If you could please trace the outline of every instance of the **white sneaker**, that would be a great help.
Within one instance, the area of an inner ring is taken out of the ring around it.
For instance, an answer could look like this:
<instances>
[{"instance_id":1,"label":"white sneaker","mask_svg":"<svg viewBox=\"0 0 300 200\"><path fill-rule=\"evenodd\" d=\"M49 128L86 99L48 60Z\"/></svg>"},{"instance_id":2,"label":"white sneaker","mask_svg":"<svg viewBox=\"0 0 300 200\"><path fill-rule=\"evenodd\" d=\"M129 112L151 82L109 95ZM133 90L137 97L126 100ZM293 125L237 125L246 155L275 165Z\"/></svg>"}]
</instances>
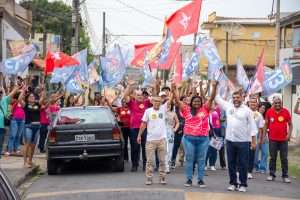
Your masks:
<instances>
[{"instance_id":1,"label":"white sneaker","mask_svg":"<svg viewBox=\"0 0 300 200\"><path fill-rule=\"evenodd\" d=\"M216 168L213 166L211 166L210 169L212 171L216 171Z\"/></svg>"},{"instance_id":2,"label":"white sneaker","mask_svg":"<svg viewBox=\"0 0 300 200\"><path fill-rule=\"evenodd\" d=\"M238 188L234 185L231 185L226 189L229 191L234 191Z\"/></svg>"},{"instance_id":3,"label":"white sneaker","mask_svg":"<svg viewBox=\"0 0 300 200\"><path fill-rule=\"evenodd\" d=\"M274 181L275 179L276 178L272 176L268 176L267 179L267 181Z\"/></svg>"},{"instance_id":4,"label":"white sneaker","mask_svg":"<svg viewBox=\"0 0 300 200\"><path fill-rule=\"evenodd\" d=\"M238 190L240 192L246 192L246 190L247 192L246 187L242 186L240 186Z\"/></svg>"},{"instance_id":5,"label":"white sneaker","mask_svg":"<svg viewBox=\"0 0 300 200\"><path fill-rule=\"evenodd\" d=\"M286 183L291 183L291 180L289 178L285 177L284 179L283 177L283 182Z\"/></svg>"},{"instance_id":6,"label":"white sneaker","mask_svg":"<svg viewBox=\"0 0 300 200\"><path fill-rule=\"evenodd\" d=\"M248 179L253 179L253 177L251 173L248 173Z\"/></svg>"}]
</instances>

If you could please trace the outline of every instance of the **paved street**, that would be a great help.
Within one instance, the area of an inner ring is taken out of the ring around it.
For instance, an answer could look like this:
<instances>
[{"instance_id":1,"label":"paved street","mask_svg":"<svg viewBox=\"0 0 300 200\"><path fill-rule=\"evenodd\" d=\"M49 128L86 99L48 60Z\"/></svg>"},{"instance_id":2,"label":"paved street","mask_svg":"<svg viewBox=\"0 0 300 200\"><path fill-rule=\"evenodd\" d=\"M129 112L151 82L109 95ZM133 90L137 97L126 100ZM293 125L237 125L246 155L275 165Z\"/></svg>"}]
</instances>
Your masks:
<instances>
[{"instance_id":1,"label":"paved street","mask_svg":"<svg viewBox=\"0 0 300 200\"><path fill-rule=\"evenodd\" d=\"M266 176L261 174L255 174L255 179L249 181L248 193L244 194L236 192L226 192L227 183L228 179L226 171L219 170L214 172L207 171L206 182L208 186L206 189L201 189L196 186L187 189L183 186L185 179L183 172L183 168L179 168L168 176L168 185L164 186L159 185L157 175L155 178L155 183L151 186L144 186L144 173L141 172L135 173L130 172L130 165L126 164L126 171L123 173L114 173L109 171L109 167L101 167L102 163L91 163L85 164L77 163L73 163L64 168L64 173L59 175L53 176L43 175L30 186L26 193L26 200L66 200L70 199L75 200L114 199L123 200L159 200L163 199L182 200L193 200L197 199L206 200L232 199L232 198L244 200L253 199L300 199L300 182L292 178L293 184L283 184L279 178L276 182L270 183L265 181Z\"/></svg>"}]
</instances>

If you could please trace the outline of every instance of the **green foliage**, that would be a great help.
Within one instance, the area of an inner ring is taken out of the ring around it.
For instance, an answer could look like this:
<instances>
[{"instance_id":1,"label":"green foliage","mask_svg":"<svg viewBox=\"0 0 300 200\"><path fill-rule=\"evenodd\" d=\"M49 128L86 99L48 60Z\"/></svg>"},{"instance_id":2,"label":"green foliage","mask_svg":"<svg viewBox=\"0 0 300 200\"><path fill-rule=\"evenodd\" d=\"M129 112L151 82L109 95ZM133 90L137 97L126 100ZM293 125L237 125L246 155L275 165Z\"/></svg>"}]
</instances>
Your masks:
<instances>
[{"instance_id":1,"label":"green foliage","mask_svg":"<svg viewBox=\"0 0 300 200\"><path fill-rule=\"evenodd\" d=\"M40 33L44 32L56 34L61 35L62 41L62 51L66 53L70 54L71 50L72 26L72 7L66 4L62 1L57 0L49 2L46 0L21 0L20 5L27 9L32 10L32 23L33 32L40 32ZM90 41L83 27L81 25L80 30L80 50L86 48L90 49L89 41Z\"/></svg>"}]
</instances>

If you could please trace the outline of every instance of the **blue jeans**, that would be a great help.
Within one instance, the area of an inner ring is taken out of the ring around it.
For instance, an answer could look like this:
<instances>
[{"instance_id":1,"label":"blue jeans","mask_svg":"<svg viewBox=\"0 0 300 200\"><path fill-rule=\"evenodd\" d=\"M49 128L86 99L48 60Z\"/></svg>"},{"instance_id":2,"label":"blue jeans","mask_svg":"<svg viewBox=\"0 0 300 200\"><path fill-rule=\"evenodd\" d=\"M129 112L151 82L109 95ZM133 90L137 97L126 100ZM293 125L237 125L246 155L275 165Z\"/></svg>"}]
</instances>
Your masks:
<instances>
[{"instance_id":1,"label":"blue jeans","mask_svg":"<svg viewBox=\"0 0 300 200\"><path fill-rule=\"evenodd\" d=\"M247 176L249 157L249 152L250 146L249 142L233 142L226 140L227 150L228 165L230 180L229 184L237 186L237 169L239 172L239 179L241 184L239 185L246 187L247 187Z\"/></svg>"},{"instance_id":2,"label":"blue jeans","mask_svg":"<svg viewBox=\"0 0 300 200\"><path fill-rule=\"evenodd\" d=\"M2 154L2 150L4 139L4 135L5 129L4 128L0 128L0 159Z\"/></svg>"},{"instance_id":3,"label":"blue jeans","mask_svg":"<svg viewBox=\"0 0 300 200\"><path fill-rule=\"evenodd\" d=\"M186 163L185 170L186 178L192 181L193 175L194 162L197 163L198 169L198 181L203 180L204 175L205 171L205 163L206 155L209 143L209 139L208 136L194 136L184 135L183 138L183 144L185 153Z\"/></svg>"},{"instance_id":4,"label":"blue jeans","mask_svg":"<svg viewBox=\"0 0 300 200\"><path fill-rule=\"evenodd\" d=\"M217 159L217 150L214 148L210 146L208 148L206 159L206 166L208 161L209 161L209 165L210 167L215 166ZM215 128L213 129L214 133L214 136L218 137L222 137L221 128Z\"/></svg>"},{"instance_id":5,"label":"blue jeans","mask_svg":"<svg viewBox=\"0 0 300 200\"><path fill-rule=\"evenodd\" d=\"M36 144L38 139L40 129L40 125L26 125L25 134L25 142L28 144Z\"/></svg>"},{"instance_id":6,"label":"blue jeans","mask_svg":"<svg viewBox=\"0 0 300 200\"><path fill-rule=\"evenodd\" d=\"M268 154L269 142L267 138L264 143L262 145L258 145L256 148L255 159L255 166L257 171L261 171L266 172L267 170Z\"/></svg>"},{"instance_id":7,"label":"blue jeans","mask_svg":"<svg viewBox=\"0 0 300 200\"><path fill-rule=\"evenodd\" d=\"M8 142L8 152L12 153L10 152L18 151L19 149L21 139L20 139L24 130L25 126L25 122L24 120L12 119L10 125L9 137Z\"/></svg>"}]
</instances>

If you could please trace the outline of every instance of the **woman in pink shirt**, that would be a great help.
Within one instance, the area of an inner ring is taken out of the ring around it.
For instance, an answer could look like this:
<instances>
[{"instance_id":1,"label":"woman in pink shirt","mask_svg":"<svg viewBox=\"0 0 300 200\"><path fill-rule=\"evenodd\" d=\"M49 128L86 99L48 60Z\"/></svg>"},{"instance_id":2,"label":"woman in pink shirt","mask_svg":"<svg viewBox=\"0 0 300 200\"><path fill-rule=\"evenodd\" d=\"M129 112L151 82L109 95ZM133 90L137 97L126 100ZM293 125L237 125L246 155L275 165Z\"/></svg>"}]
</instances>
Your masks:
<instances>
[{"instance_id":1,"label":"woman in pink shirt","mask_svg":"<svg viewBox=\"0 0 300 200\"><path fill-rule=\"evenodd\" d=\"M205 161L207 149L208 149L209 141L208 135L209 131L209 123L208 123L210 108L211 110L212 103L216 95L216 90L217 82L212 81L212 92L210 97L204 105L201 96L192 96L191 102L189 106L180 101L177 89L175 84L172 84L172 90L174 94L175 100L179 107L185 120L183 143L185 154L186 161L185 172L187 180L185 184L186 187L192 186L194 163L197 163L198 171L198 186L201 187L206 187L206 186L203 180L204 176Z\"/></svg>"},{"instance_id":2,"label":"woman in pink shirt","mask_svg":"<svg viewBox=\"0 0 300 200\"><path fill-rule=\"evenodd\" d=\"M25 114L24 109L23 109L25 105L24 98L25 91L25 87L23 87L23 88L19 94L15 95L15 97L13 101L11 109L12 117L10 125L9 134L8 147L8 151L4 154L8 157L11 153L15 153L20 154L20 149L19 149L21 138L22 135L25 127Z\"/></svg>"}]
</instances>

